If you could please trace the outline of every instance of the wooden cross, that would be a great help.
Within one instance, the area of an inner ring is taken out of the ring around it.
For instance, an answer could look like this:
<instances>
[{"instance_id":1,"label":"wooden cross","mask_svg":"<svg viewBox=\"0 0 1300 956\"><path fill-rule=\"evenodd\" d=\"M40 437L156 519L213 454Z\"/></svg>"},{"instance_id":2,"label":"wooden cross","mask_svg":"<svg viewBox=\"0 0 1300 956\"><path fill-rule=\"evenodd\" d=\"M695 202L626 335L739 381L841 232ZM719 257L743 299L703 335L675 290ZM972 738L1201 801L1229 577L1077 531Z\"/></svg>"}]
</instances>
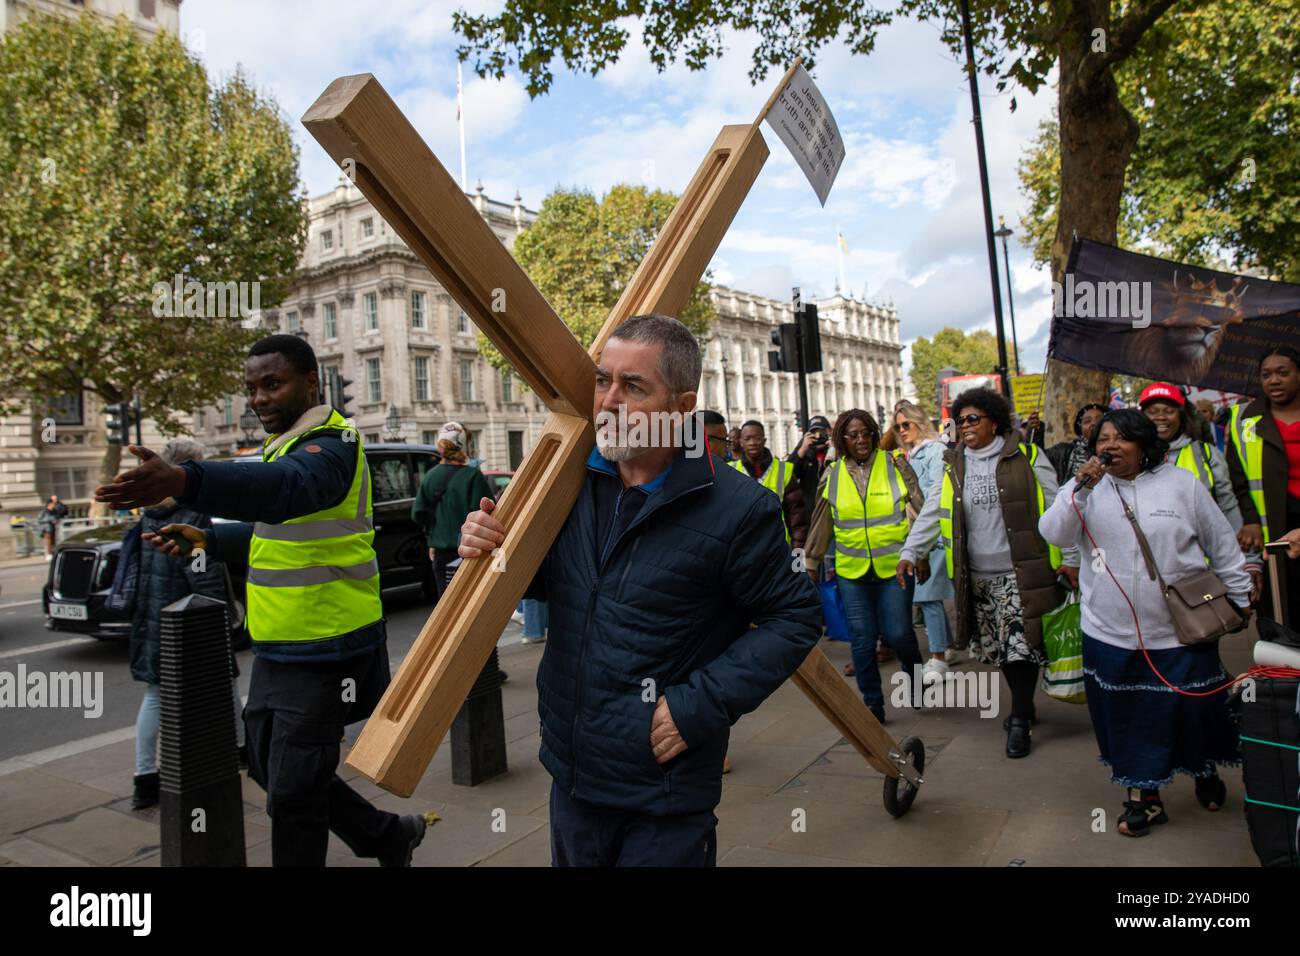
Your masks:
<instances>
[{"instance_id":1,"label":"wooden cross","mask_svg":"<svg viewBox=\"0 0 1300 956\"><path fill-rule=\"evenodd\" d=\"M579 494L594 439L592 420L595 363L612 331L626 318L643 313L680 314L769 154L759 124L795 70L792 66L752 125L724 126L589 350L584 350L375 78L366 73L335 79L303 117L304 125L548 407L550 413L537 440L493 512L506 528L504 543L493 555L464 560L349 754L347 763L387 790L406 797L413 792ZM819 650L815 648L793 679L875 768L896 778L901 771L890 756L895 744Z\"/></svg>"}]
</instances>

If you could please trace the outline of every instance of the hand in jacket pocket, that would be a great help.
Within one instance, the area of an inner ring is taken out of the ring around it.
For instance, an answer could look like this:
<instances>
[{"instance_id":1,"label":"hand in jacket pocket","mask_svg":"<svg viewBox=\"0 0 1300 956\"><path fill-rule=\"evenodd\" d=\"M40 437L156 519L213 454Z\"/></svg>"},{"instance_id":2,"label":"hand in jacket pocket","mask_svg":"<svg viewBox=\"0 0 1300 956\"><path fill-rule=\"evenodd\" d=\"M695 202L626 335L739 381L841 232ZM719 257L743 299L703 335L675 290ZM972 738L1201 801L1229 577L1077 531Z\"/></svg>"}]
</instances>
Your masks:
<instances>
[{"instance_id":1,"label":"hand in jacket pocket","mask_svg":"<svg viewBox=\"0 0 1300 956\"><path fill-rule=\"evenodd\" d=\"M664 764L675 757L687 748L672 718L666 696L659 696L651 722L650 740L657 764Z\"/></svg>"}]
</instances>

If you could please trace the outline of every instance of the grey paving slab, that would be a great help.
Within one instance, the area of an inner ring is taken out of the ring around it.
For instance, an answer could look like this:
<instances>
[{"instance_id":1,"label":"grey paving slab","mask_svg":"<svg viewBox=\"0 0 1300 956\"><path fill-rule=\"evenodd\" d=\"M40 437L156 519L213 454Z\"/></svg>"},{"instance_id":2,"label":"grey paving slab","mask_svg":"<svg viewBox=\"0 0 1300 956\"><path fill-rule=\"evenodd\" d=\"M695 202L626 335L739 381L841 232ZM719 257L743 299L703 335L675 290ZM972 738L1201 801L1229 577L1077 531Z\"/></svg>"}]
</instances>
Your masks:
<instances>
[{"instance_id":1,"label":"grey paving slab","mask_svg":"<svg viewBox=\"0 0 1300 956\"><path fill-rule=\"evenodd\" d=\"M159 825L102 807L96 807L63 822L53 823L31 829L24 835L39 842L90 860L93 864L104 866L128 862L160 848Z\"/></svg>"},{"instance_id":2,"label":"grey paving slab","mask_svg":"<svg viewBox=\"0 0 1300 956\"><path fill-rule=\"evenodd\" d=\"M819 867L823 866L840 867L860 865L850 861L811 856L774 850L769 848L748 846L735 846L724 848L719 846L718 865L728 867Z\"/></svg>"},{"instance_id":3,"label":"grey paving slab","mask_svg":"<svg viewBox=\"0 0 1300 956\"><path fill-rule=\"evenodd\" d=\"M475 865L489 867L551 867L550 834L549 824L545 823L503 849L483 859ZM540 819L545 820L544 814Z\"/></svg>"},{"instance_id":4,"label":"grey paving slab","mask_svg":"<svg viewBox=\"0 0 1300 956\"><path fill-rule=\"evenodd\" d=\"M129 779L133 776L135 764L135 743L133 738L85 752L53 761L41 765L41 772L64 779L87 784L94 779L109 776L120 777L123 773Z\"/></svg>"},{"instance_id":5,"label":"grey paving slab","mask_svg":"<svg viewBox=\"0 0 1300 956\"><path fill-rule=\"evenodd\" d=\"M46 867L80 867L93 865L89 860L55 847L39 842L28 837L20 837L0 845L0 857L5 859L16 865Z\"/></svg>"},{"instance_id":6,"label":"grey paving slab","mask_svg":"<svg viewBox=\"0 0 1300 956\"><path fill-rule=\"evenodd\" d=\"M874 807L806 800L806 828L804 832L785 832L770 843L772 848L789 852L866 863L918 866L976 866L984 863L1011 815L1003 810L946 805L922 804L919 798L910 813L899 819L891 818L880 803Z\"/></svg>"},{"instance_id":7,"label":"grey paving slab","mask_svg":"<svg viewBox=\"0 0 1300 956\"><path fill-rule=\"evenodd\" d=\"M105 804L116 798L113 794L47 774L41 769L30 769L0 776L0 838L19 833L36 826L61 819L93 807Z\"/></svg>"}]
</instances>

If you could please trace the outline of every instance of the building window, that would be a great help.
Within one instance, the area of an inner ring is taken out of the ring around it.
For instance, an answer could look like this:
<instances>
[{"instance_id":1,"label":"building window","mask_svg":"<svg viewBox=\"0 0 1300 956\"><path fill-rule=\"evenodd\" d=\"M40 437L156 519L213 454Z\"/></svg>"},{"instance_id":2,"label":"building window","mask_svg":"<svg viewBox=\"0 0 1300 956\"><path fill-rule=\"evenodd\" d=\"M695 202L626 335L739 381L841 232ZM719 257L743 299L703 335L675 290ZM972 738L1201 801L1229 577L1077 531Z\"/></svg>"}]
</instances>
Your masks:
<instances>
[{"instance_id":1,"label":"building window","mask_svg":"<svg viewBox=\"0 0 1300 956\"><path fill-rule=\"evenodd\" d=\"M510 403L514 401L513 390L513 379L512 374L508 371L501 372L501 394L503 403Z\"/></svg>"},{"instance_id":2,"label":"building window","mask_svg":"<svg viewBox=\"0 0 1300 956\"><path fill-rule=\"evenodd\" d=\"M366 358L366 376L369 402L378 404L382 399L380 376L380 360L376 358Z\"/></svg>"},{"instance_id":3,"label":"building window","mask_svg":"<svg viewBox=\"0 0 1300 956\"><path fill-rule=\"evenodd\" d=\"M330 251L333 247L333 238L332 229L325 229L320 233L322 251Z\"/></svg>"},{"instance_id":4,"label":"building window","mask_svg":"<svg viewBox=\"0 0 1300 956\"><path fill-rule=\"evenodd\" d=\"M524 455L523 448L523 441L524 433L520 431L510 430L507 435L508 468L513 471L518 469L522 463Z\"/></svg>"},{"instance_id":5,"label":"building window","mask_svg":"<svg viewBox=\"0 0 1300 956\"><path fill-rule=\"evenodd\" d=\"M418 329L426 329L426 293L419 291L411 292L411 323L413 328Z\"/></svg>"},{"instance_id":6,"label":"building window","mask_svg":"<svg viewBox=\"0 0 1300 956\"><path fill-rule=\"evenodd\" d=\"M203 409L199 409L195 414L195 426L196 430L202 430L205 426L205 412Z\"/></svg>"},{"instance_id":7,"label":"building window","mask_svg":"<svg viewBox=\"0 0 1300 956\"><path fill-rule=\"evenodd\" d=\"M83 425L83 399L82 392L78 392L57 396L47 400L47 415L57 425Z\"/></svg>"},{"instance_id":8,"label":"building window","mask_svg":"<svg viewBox=\"0 0 1300 956\"><path fill-rule=\"evenodd\" d=\"M422 443L428 445L435 445L436 441L437 431L429 430L424 430L422 433Z\"/></svg>"},{"instance_id":9,"label":"building window","mask_svg":"<svg viewBox=\"0 0 1300 956\"><path fill-rule=\"evenodd\" d=\"M138 0L138 10L141 17L151 20L155 19L156 13L156 0Z\"/></svg>"},{"instance_id":10,"label":"building window","mask_svg":"<svg viewBox=\"0 0 1300 956\"><path fill-rule=\"evenodd\" d=\"M368 292L363 295L363 312L365 324L365 330L369 332L378 330L378 324L377 305L378 297L376 292Z\"/></svg>"},{"instance_id":11,"label":"building window","mask_svg":"<svg viewBox=\"0 0 1300 956\"><path fill-rule=\"evenodd\" d=\"M88 497L87 479L88 470L84 468L62 467L49 469L45 477L45 486L49 489L46 495L51 494L58 495L61 501L65 502Z\"/></svg>"},{"instance_id":12,"label":"building window","mask_svg":"<svg viewBox=\"0 0 1300 956\"><path fill-rule=\"evenodd\" d=\"M223 423L224 426L230 426L234 424L233 409L233 401L232 397L228 396L224 398L222 407Z\"/></svg>"},{"instance_id":13,"label":"building window","mask_svg":"<svg viewBox=\"0 0 1300 956\"><path fill-rule=\"evenodd\" d=\"M415 357L414 362L414 374L413 378L414 390L414 401L426 401L430 400L429 377L429 359L425 357Z\"/></svg>"},{"instance_id":14,"label":"building window","mask_svg":"<svg viewBox=\"0 0 1300 956\"><path fill-rule=\"evenodd\" d=\"M362 239L363 238L371 238L374 234L374 226L372 217L366 217L360 221Z\"/></svg>"},{"instance_id":15,"label":"building window","mask_svg":"<svg viewBox=\"0 0 1300 956\"><path fill-rule=\"evenodd\" d=\"M323 315L324 337L328 340L337 338L337 318L336 305L333 303L325 303L323 306Z\"/></svg>"},{"instance_id":16,"label":"building window","mask_svg":"<svg viewBox=\"0 0 1300 956\"><path fill-rule=\"evenodd\" d=\"M380 436L378 432L365 434L364 441L369 444L379 444Z\"/></svg>"},{"instance_id":17,"label":"building window","mask_svg":"<svg viewBox=\"0 0 1300 956\"><path fill-rule=\"evenodd\" d=\"M469 332L469 320L467 315L463 310L459 311L457 330L459 333L466 334Z\"/></svg>"},{"instance_id":18,"label":"building window","mask_svg":"<svg viewBox=\"0 0 1300 956\"><path fill-rule=\"evenodd\" d=\"M473 371L473 361L469 359L460 359L459 364L459 381L460 401L465 402L475 401Z\"/></svg>"},{"instance_id":19,"label":"building window","mask_svg":"<svg viewBox=\"0 0 1300 956\"><path fill-rule=\"evenodd\" d=\"M300 326L299 320L297 312L288 312L286 315L286 322L284 330L287 334L292 334L298 330Z\"/></svg>"}]
</instances>

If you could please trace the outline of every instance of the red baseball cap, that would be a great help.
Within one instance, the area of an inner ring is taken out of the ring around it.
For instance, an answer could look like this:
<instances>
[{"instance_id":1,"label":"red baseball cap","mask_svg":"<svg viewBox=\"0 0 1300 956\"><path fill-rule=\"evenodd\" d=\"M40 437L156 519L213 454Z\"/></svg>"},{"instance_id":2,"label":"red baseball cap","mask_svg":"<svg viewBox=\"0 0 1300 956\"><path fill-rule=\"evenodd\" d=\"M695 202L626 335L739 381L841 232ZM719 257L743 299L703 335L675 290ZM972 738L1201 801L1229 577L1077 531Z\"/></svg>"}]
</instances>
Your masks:
<instances>
[{"instance_id":1,"label":"red baseball cap","mask_svg":"<svg viewBox=\"0 0 1300 956\"><path fill-rule=\"evenodd\" d=\"M1139 407L1143 407L1151 401L1160 400L1168 401L1179 406L1185 406L1186 400L1180 389L1171 384L1163 382L1156 382L1146 387L1142 392L1139 399Z\"/></svg>"}]
</instances>

